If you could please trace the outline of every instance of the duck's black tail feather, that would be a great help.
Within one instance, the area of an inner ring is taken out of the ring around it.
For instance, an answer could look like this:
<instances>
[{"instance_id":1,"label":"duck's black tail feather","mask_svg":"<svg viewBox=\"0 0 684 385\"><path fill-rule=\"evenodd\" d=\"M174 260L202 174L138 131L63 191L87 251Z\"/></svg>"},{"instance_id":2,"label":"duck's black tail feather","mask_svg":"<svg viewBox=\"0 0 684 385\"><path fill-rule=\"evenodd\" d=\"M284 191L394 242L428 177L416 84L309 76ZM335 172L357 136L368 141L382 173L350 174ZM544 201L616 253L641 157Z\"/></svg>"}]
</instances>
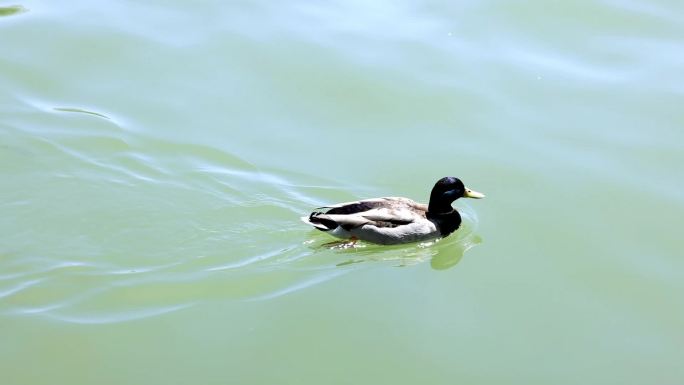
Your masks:
<instances>
[{"instance_id":1,"label":"duck's black tail feather","mask_svg":"<svg viewBox=\"0 0 684 385\"><path fill-rule=\"evenodd\" d=\"M338 226L337 222L325 217L325 214L321 212L313 212L307 217L301 217L302 221L309 224L313 226L317 229L321 231L329 231L334 229Z\"/></svg>"}]
</instances>

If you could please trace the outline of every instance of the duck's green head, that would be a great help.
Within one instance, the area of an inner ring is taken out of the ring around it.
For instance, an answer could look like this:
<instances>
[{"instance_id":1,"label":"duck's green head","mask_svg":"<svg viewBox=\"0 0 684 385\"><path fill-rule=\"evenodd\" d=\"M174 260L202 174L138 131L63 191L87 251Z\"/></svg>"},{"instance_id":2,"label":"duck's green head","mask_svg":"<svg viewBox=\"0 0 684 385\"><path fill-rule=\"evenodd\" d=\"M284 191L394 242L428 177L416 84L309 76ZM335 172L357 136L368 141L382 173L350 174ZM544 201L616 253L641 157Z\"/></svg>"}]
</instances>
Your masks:
<instances>
[{"instance_id":1,"label":"duck's green head","mask_svg":"<svg viewBox=\"0 0 684 385\"><path fill-rule=\"evenodd\" d=\"M466 187L461 180L455 177L445 177L437 181L431 192L429 207L428 211L433 212L447 212L452 210L451 203L457 199L463 197L479 199L483 198L486 196L479 192L470 189Z\"/></svg>"}]
</instances>

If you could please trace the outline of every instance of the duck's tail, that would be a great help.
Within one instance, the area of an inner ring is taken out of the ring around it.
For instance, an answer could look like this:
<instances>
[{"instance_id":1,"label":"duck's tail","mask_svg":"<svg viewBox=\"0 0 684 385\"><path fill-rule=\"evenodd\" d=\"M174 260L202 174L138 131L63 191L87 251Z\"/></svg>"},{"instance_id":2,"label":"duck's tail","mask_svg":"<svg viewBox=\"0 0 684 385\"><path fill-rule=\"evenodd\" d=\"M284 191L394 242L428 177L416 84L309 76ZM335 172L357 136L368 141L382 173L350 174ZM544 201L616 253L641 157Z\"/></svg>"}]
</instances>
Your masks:
<instances>
[{"instance_id":1,"label":"duck's tail","mask_svg":"<svg viewBox=\"0 0 684 385\"><path fill-rule=\"evenodd\" d=\"M329 231L338 227L337 222L328 218L324 213L320 212L312 212L308 217L304 216L300 218L303 222L313 226L317 229L321 231Z\"/></svg>"}]
</instances>

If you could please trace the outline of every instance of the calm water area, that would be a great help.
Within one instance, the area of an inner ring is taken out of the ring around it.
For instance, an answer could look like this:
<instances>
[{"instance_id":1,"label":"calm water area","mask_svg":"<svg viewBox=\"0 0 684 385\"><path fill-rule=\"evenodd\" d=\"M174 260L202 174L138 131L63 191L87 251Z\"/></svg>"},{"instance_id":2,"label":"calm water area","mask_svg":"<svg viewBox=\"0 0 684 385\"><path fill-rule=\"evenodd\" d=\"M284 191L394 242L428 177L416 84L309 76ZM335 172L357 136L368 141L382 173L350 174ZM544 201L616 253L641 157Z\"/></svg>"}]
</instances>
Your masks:
<instances>
[{"instance_id":1,"label":"calm water area","mask_svg":"<svg viewBox=\"0 0 684 385\"><path fill-rule=\"evenodd\" d=\"M240 384L635 384L684 384L684 3L680 0L508 1L172 1L0 0L0 378L1 385ZM332 238L301 223L299 217L324 204L381 196L405 196L425 203L436 179L456 175L487 199L456 203L466 222L453 236L434 242L387 247L365 244L346 249L325 247Z\"/></svg>"}]
</instances>

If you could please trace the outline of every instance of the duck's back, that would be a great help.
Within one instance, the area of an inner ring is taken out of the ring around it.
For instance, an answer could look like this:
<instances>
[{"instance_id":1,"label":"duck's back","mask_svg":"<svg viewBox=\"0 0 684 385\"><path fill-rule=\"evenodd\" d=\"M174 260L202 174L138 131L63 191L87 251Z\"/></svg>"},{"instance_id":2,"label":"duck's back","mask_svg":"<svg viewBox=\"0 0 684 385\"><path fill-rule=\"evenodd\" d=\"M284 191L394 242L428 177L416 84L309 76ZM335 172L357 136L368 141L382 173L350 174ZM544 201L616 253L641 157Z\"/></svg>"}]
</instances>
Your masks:
<instances>
[{"instance_id":1,"label":"duck's back","mask_svg":"<svg viewBox=\"0 0 684 385\"><path fill-rule=\"evenodd\" d=\"M372 210L383 209L395 210L398 211L407 210L424 217L427 210L427 205L419 203L407 198L401 197L383 197L350 202L346 202L331 206L325 206L320 208L330 208L325 214L334 214L347 215L368 212Z\"/></svg>"}]
</instances>

